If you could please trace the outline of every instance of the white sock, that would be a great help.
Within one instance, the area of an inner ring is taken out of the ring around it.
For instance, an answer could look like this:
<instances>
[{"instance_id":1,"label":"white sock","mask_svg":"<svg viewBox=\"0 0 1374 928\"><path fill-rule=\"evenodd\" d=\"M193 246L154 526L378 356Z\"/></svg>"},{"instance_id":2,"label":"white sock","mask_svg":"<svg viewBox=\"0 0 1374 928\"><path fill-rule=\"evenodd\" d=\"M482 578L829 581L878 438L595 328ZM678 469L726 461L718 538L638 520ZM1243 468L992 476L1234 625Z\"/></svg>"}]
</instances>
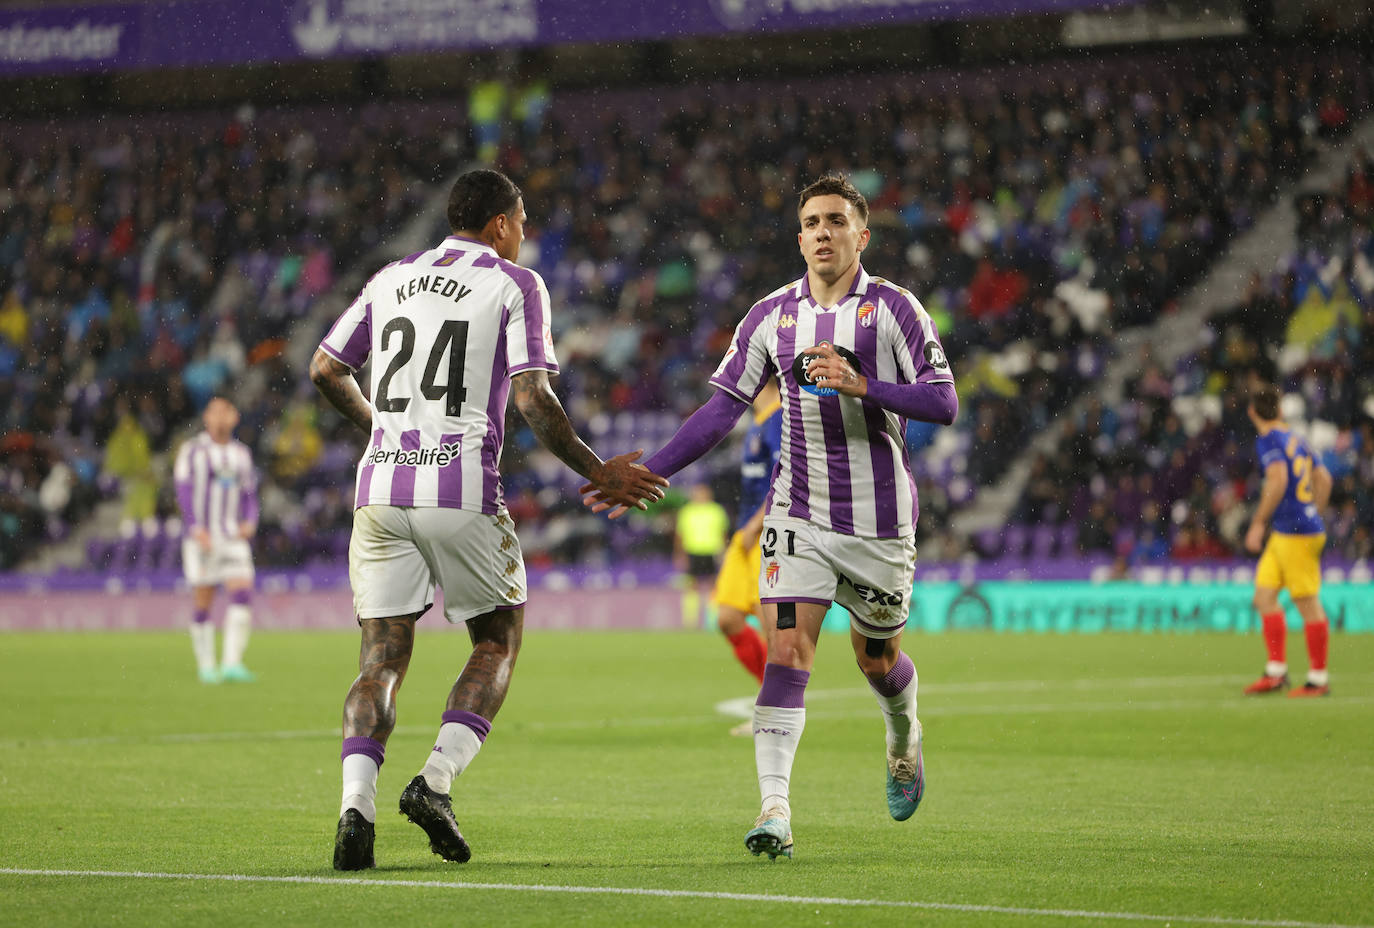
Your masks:
<instances>
[{"instance_id":1,"label":"white sock","mask_svg":"<svg viewBox=\"0 0 1374 928\"><path fill-rule=\"evenodd\" d=\"M1285 675L1288 671L1288 665L1284 662L1266 661L1265 676L1277 677Z\"/></svg>"},{"instance_id":2,"label":"white sock","mask_svg":"<svg viewBox=\"0 0 1374 928\"><path fill-rule=\"evenodd\" d=\"M213 671L215 667L215 625L209 621L204 622L192 622L189 627L194 656L199 670L203 672Z\"/></svg>"},{"instance_id":3,"label":"white sock","mask_svg":"<svg viewBox=\"0 0 1374 928\"><path fill-rule=\"evenodd\" d=\"M235 666L241 664L244 651L248 642L251 626L252 612L249 606L235 603L228 606L225 615L225 630L223 646L223 666Z\"/></svg>"},{"instance_id":4,"label":"white sock","mask_svg":"<svg viewBox=\"0 0 1374 928\"><path fill-rule=\"evenodd\" d=\"M779 808L790 820L789 784L792 766L805 724L805 709L755 705L753 723L757 771L763 811Z\"/></svg>"},{"instance_id":5,"label":"white sock","mask_svg":"<svg viewBox=\"0 0 1374 928\"><path fill-rule=\"evenodd\" d=\"M1317 686L1324 686L1329 684L1329 675L1326 669L1320 670L1309 670L1307 674L1307 682Z\"/></svg>"},{"instance_id":6,"label":"white sock","mask_svg":"<svg viewBox=\"0 0 1374 928\"><path fill-rule=\"evenodd\" d=\"M441 725L433 750L421 771L430 789L441 794L448 794L453 779L460 775L471 762L484 743L470 726L456 722L447 722Z\"/></svg>"},{"instance_id":7,"label":"white sock","mask_svg":"<svg viewBox=\"0 0 1374 928\"><path fill-rule=\"evenodd\" d=\"M886 727L886 740L888 753L896 757L904 757L914 749L913 733L916 729L918 679L913 668L911 681L899 692L891 696L885 696L875 691L875 696L883 714Z\"/></svg>"},{"instance_id":8,"label":"white sock","mask_svg":"<svg viewBox=\"0 0 1374 928\"><path fill-rule=\"evenodd\" d=\"M343 784L340 817L350 808L356 809L370 822L376 822L375 800L377 789L378 765L371 757L360 753L346 755L342 761L342 778Z\"/></svg>"}]
</instances>

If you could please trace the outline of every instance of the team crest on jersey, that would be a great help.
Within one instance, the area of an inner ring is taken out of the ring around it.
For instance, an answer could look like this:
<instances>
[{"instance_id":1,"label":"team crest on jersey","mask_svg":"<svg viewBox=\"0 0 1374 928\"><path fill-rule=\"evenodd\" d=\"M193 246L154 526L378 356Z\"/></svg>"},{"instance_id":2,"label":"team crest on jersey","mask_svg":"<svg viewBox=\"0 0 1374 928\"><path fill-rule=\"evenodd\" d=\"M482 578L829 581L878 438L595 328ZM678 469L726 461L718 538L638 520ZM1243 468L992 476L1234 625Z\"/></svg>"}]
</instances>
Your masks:
<instances>
[{"instance_id":1,"label":"team crest on jersey","mask_svg":"<svg viewBox=\"0 0 1374 928\"><path fill-rule=\"evenodd\" d=\"M780 572L780 564L776 561L770 561L765 570L765 580L768 586L772 588L776 585Z\"/></svg>"},{"instance_id":2,"label":"team crest on jersey","mask_svg":"<svg viewBox=\"0 0 1374 928\"><path fill-rule=\"evenodd\" d=\"M792 376L801 389L815 396L834 396L839 392L835 388L817 386L809 371L810 367L819 357L814 354L803 352L795 357L792 367ZM862 367L858 358L853 352L843 346L832 345L833 350L849 363L857 375L863 373Z\"/></svg>"},{"instance_id":3,"label":"team crest on jersey","mask_svg":"<svg viewBox=\"0 0 1374 928\"><path fill-rule=\"evenodd\" d=\"M877 308L873 302L865 302L857 308L857 316L861 326L866 327L871 327L873 320L873 314Z\"/></svg>"},{"instance_id":4,"label":"team crest on jersey","mask_svg":"<svg viewBox=\"0 0 1374 928\"><path fill-rule=\"evenodd\" d=\"M795 327L797 323L796 317L790 314L786 314L779 317L777 321L776 328L781 329L787 329Z\"/></svg>"}]
</instances>

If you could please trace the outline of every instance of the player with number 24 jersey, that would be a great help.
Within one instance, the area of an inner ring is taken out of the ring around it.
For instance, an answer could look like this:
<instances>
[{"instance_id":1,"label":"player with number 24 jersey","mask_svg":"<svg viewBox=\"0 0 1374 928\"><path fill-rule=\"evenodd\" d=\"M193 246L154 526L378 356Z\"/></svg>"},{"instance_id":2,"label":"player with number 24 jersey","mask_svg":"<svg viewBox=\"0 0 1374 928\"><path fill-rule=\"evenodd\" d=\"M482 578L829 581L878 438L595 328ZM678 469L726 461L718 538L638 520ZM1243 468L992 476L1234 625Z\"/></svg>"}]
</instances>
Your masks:
<instances>
[{"instance_id":1,"label":"player with number 24 jersey","mask_svg":"<svg viewBox=\"0 0 1374 928\"><path fill-rule=\"evenodd\" d=\"M522 194L508 176L481 168L459 176L450 192L447 214L451 232L438 246L387 266L373 276L324 339L311 361L310 379L336 409L370 438L358 467L349 567L355 614L361 631L359 672L345 699L342 751L342 799L334 850L335 870L373 868L378 774L396 717L395 698L411 659L416 625L442 586L446 619L465 623L474 651L450 691L429 759L401 794L398 807L428 838L430 849L447 860L463 863L472 855L452 809L451 785L478 753L507 694L522 635L527 580L519 540L503 502L499 470L507 400L511 398L541 445L621 505L644 508L648 499L661 499L666 481L637 464L638 451L603 460L578 437L547 379L558 370L553 354L546 287L536 273L517 265L526 217ZM371 357L372 403L363 396L353 374Z\"/></svg>"},{"instance_id":2,"label":"player with number 24 jersey","mask_svg":"<svg viewBox=\"0 0 1374 928\"><path fill-rule=\"evenodd\" d=\"M374 414L372 438L359 463L355 505L438 506L494 514L503 507L499 469L510 376L532 368L558 373L549 324L549 298L539 273L501 259L489 245L454 234L431 249L385 266L372 278L322 342L321 349L356 371L372 354L377 357L370 374Z\"/></svg>"}]
</instances>

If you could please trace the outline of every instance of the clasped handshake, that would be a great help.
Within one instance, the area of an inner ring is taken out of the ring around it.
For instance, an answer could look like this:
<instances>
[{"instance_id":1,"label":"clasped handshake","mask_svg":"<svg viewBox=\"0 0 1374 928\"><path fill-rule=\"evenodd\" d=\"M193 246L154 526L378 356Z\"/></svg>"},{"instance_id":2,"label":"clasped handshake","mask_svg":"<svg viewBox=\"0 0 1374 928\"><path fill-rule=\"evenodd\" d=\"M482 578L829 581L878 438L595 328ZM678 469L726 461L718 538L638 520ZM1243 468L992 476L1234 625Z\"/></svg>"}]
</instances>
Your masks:
<instances>
[{"instance_id":1,"label":"clasped handshake","mask_svg":"<svg viewBox=\"0 0 1374 928\"><path fill-rule=\"evenodd\" d=\"M609 518L614 519L621 517L632 508L646 510L650 501L656 502L664 498L669 479L652 472L636 462L643 454L643 448L607 459L580 489L584 504L597 514L610 509Z\"/></svg>"}]
</instances>

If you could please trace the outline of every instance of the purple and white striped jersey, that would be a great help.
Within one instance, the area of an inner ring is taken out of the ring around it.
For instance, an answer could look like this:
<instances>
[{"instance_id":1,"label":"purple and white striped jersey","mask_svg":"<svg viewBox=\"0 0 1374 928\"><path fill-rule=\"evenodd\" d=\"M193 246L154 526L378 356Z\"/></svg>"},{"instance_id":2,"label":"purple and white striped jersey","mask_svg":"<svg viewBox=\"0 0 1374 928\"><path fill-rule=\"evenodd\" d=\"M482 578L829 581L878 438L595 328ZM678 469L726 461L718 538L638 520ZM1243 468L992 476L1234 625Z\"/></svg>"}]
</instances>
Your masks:
<instances>
[{"instance_id":1,"label":"purple and white striped jersey","mask_svg":"<svg viewBox=\"0 0 1374 928\"><path fill-rule=\"evenodd\" d=\"M881 278L871 277L860 267L849 294L828 310L813 302L805 275L755 304L738 326L730 347L709 382L741 399L751 402L769 376L778 374L783 396L782 452L768 504L768 514L795 517L843 534L883 539L913 534L918 511L917 495L904 440L905 420L870 400L844 396L811 383L802 352L826 340L863 376L892 383L954 383L932 319L910 292Z\"/></svg>"},{"instance_id":2,"label":"purple and white striped jersey","mask_svg":"<svg viewBox=\"0 0 1374 928\"><path fill-rule=\"evenodd\" d=\"M493 514L504 508L498 465L502 454L507 399L512 375L534 369L558 373L549 323L549 297L540 275L503 259L485 243L452 234L434 248L382 267L333 326L319 347L355 371L372 356L371 387L374 431L358 467L355 506L380 505L457 508Z\"/></svg>"},{"instance_id":3,"label":"purple and white striped jersey","mask_svg":"<svg viewBox=\"0 0 1374 928\"><path fill-rule=\"evenodd\" d=\"M203 432L181 444L175 461L173 474L178 502L187 534L199 527L205 527L213 538L238 538L240 524L257 523L259 511L257 495L258 480L248 447L234 438L224 443L215 442L208 432Z\"/></svg>"}]
</instances>

